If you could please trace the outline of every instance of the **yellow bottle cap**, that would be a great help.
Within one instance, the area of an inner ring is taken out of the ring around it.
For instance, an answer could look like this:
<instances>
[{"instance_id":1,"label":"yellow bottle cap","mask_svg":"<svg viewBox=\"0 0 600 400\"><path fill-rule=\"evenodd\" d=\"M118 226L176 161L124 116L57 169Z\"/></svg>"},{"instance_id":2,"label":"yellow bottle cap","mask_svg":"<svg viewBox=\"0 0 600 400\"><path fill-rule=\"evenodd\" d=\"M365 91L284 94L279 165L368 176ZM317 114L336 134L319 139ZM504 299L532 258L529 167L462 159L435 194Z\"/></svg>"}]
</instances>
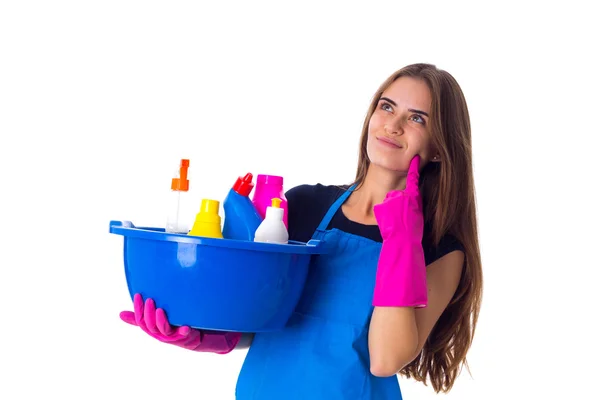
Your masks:
<instances>
[{"instance_id":1,"label":"yellow bottle cap","mask_svg":"<svg viewBox=\"0 0 600 400\"><path fill-rule=\"evenodd\" d=\"M200 212L212 215L214 215L218 214L220 202L216 200L206 199L202 199L201 203Z\"/></svg>"},{"instance_id":2,"label":"yellow bottle cap","mask_svg":"<svg viewBox=\"0 0 600 400\"><path fill-rule=\"evenodd\" d=\"M282 200L279 198L273 198L272 200L272 204L271 206L275 208L280 208L280 205Z\"/></svg>"},{"instance_id":3,"label":"yellow bottle cap","mask_svg":"<svg viewBox=\"0 0 600 400\"><path fill-rule=\"evenodd\" d=\"M188 235L217 238L223 238L221 230L221 219L219 215L219 209L220 201L209 199L202 199L199 212L196 214L195 223Z\"/></svg>"}]
</instances>

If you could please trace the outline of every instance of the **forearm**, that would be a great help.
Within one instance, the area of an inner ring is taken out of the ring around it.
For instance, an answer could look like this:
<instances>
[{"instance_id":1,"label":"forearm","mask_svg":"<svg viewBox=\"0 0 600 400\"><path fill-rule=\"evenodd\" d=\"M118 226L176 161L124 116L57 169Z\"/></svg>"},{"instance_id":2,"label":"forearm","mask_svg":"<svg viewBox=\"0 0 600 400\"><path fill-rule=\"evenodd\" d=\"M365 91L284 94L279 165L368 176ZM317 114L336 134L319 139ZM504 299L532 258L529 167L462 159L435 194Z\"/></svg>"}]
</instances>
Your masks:
<instances>
[{"instance_id":1,"label":"forearm","mask_svg":"<svg viewBox=\"0 0 600 400\"><path fill-rule=\"evenodd\" d=\"M370 324L368 341L372 374L378 376L392 376L409 363L416 357L419 339L417 325L415 317L415 309L411 307L375 307Z\"/></svg>"}]
</instances>

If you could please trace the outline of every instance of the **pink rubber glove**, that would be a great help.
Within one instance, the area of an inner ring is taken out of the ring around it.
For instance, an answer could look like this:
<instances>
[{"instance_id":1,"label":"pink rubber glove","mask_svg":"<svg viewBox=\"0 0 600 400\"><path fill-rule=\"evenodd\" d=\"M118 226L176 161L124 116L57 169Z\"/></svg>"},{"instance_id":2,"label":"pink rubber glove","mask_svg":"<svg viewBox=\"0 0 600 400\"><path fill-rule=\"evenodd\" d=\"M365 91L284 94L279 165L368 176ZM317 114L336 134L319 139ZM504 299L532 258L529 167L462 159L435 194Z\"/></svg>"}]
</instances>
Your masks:
<instances>
[{"instance_id":1,"label":"pink rubber glove","mask_svg":"<svg viewBox=\"0 0 600 400\"><path fill-rule=\"evenodd\" d=\"M383 241L378 263L373 301L373 306L390 307L427 307L427 291L426 268L422 244L424 220L422 209L422 201L418 186L419 182L419 164L420 158L417 154L411 161L407 176L405 190L397 190L389 192L383 202L374 207L374 213L382 235Z\"/></svg>"},{"instance_id":2,"label":"pink rubber glove","mask_svg":"<svg viewBox=\"0 0 600 400\"><path fill-rule=\"evenodd\" d=\"M156 310L154 302L151 298L146 299L145 304L140 294L134 294L134 312L128 311L124 311L120 313L120 318L125 322L134 326L138 326L146 333L152 337L162 342L178 346L190 350L201 352L211 352L221 354L227 354L235 348L241 337L241 333L231 332L216 332L199 330L184 326L176 328L171 326L163 309L159 308Z\"/></svg>"}]
</instances>

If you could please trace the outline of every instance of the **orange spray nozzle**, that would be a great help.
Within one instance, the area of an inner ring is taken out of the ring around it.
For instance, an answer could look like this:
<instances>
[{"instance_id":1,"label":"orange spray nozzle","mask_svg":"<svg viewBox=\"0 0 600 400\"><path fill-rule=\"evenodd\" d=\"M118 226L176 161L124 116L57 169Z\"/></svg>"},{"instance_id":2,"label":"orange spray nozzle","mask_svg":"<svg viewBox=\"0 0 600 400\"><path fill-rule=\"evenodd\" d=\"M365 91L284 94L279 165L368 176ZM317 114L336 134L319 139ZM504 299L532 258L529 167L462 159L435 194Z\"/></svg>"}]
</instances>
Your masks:
<instances>
[{"instance_id":1,"label":"orange spray nozzle","mask_svg":"<svg viewBox=\"0 0 600 400\"><path fill-rule=\"evenodd\" d=\"M180 164L179 173L178 177L172 179L171 188L172 190L181 191L188 191L189 189L188 171L189 165L189 159L182 159Z\"/></svg>"}]
</instances>

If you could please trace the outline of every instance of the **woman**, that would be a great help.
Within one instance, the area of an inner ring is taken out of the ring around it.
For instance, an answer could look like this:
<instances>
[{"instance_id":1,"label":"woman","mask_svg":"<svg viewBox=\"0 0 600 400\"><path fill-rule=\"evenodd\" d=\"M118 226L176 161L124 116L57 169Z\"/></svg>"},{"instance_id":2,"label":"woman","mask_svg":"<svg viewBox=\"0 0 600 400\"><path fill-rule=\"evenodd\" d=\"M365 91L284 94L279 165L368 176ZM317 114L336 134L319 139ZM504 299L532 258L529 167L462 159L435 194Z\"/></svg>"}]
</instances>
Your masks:
<instances>
[{"instance_id":1,"label":"woman","mask_svg":"<svg viewBox=\"0 0 600 400\"><path fill-rule=\"evenodd\" d=\"M436 392L451 390L473 338L482 296L482 271L477 236L469 114L461 89L451 75L428 64L414 64L395 72L378 89L369 108L362 131L358 169L355 182L347 186L302 185L287 191L290 240L306 241L313 238L324 240L329 252L313 259L305 289L293 316L283 331L257 334L248 338L236 333L201 332L188 327L172 328L163 310L156 309L152 300L134 296L134 312L123 312L120 317L159 340L193 350L226 354L236 347L250 346L237 383L236 397L240 399L402 399L397 373L426 383L428 379Z\"/></svg>"}]
</instances>

